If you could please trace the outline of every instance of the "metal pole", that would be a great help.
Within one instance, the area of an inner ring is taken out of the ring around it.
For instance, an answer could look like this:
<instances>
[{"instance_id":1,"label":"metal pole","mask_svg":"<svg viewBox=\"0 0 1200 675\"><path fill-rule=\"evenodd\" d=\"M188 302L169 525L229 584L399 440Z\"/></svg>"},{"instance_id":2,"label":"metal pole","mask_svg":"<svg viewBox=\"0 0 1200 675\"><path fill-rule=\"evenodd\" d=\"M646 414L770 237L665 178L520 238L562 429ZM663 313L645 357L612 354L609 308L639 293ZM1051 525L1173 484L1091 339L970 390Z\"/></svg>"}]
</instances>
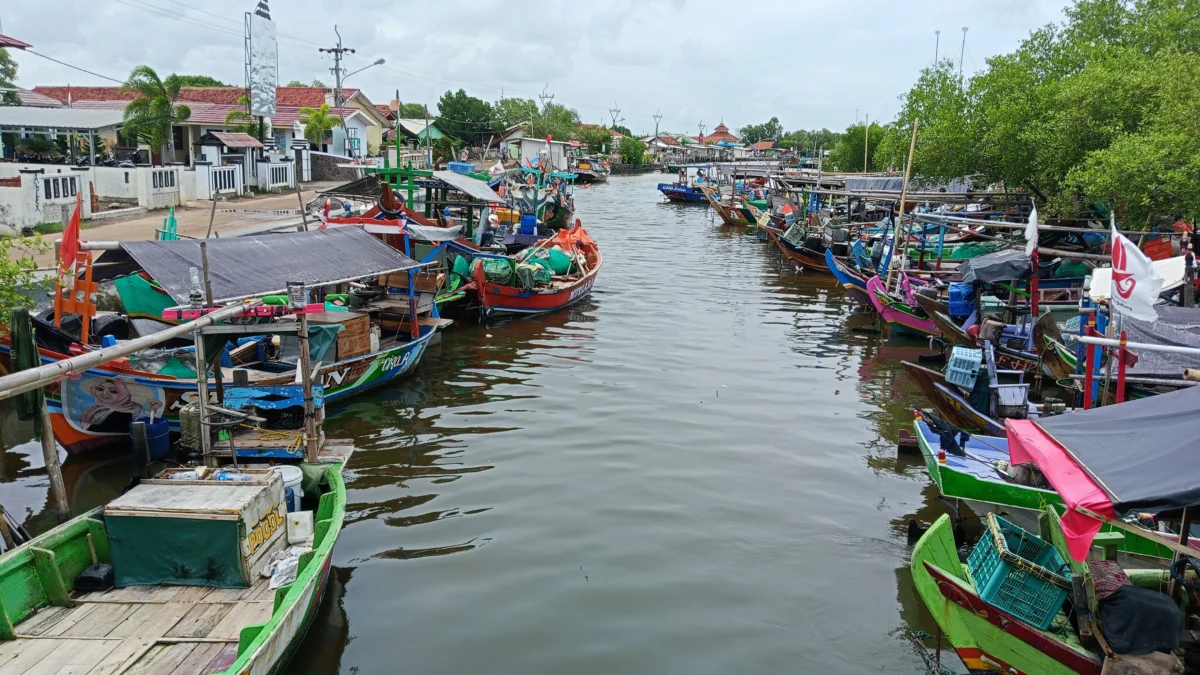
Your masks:
<instances>
[{"instance_id":1,"label":"metal pole","mask_svg":"<svg viewBox=\"0 0 1200 675\"><path fill-rule=\"evenodd\" d=\"M205 288L206 308L212 308L215 306L212 299L212 288L206 242L200 241L200 247L203 281ZM224 396L223 375L219 358L213 365L213 371L218 405L224 405Z\"/></svg>"},{"instance_id":2,"label":"metal pole","mask_svg":"<svg viewBox=\"0 0 1200 675\"><path fill-rule=\"evenodd\" d=\"M299 340L300 353L298 366L301 370L301 378L304 394L304 429L306 445L305 457L307 462L314 463L318 461L320 447L316 428L315 411L309 345L309 324L307 313L300 313L299 318L300 328L298 336Z\"/></svg>"}]
</instances>

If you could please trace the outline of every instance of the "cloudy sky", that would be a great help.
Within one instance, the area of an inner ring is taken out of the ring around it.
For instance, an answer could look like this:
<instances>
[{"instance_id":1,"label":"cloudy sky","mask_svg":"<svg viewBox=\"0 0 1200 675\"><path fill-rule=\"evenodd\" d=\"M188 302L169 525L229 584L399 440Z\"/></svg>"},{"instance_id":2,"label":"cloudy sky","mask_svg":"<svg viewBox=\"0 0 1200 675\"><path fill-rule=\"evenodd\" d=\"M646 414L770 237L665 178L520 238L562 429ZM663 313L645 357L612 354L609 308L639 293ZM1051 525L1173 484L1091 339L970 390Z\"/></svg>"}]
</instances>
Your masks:
<instances>
[{"instance_id":1,"label":"cloudy sky","mask_svg":"<svg viewBox=\"0 0 1200 675\"><path fill-rule=\"evenodd\" d=\"M695 133L701 120L710 131L722 118L732 129L778 116L787 129L821 127L840 129L866 114L873 119L891 119L898 107L897 98L934 59L935 30L941 30L941 55L958 61L963 26L968 26L964 66L967 73L983 67L988 56L1010 51L1035 27L1061 20L1066 0L672 0L458 0L378 2L359 0L268 0L279 31L280 81L321 79L331 83L331 58L316 49L336 43L335 23L346 45L357 50L345 63L351 71L384 57L388 63L351 76L345 86L361 87L374 102L388 102L398 89L402 100L434 104L442 91L461 88L487 101L510 95L533 98L543 91L579 111L585 122L609 121L613 106L635 132L653 132L655 111L662 113L662 129ZM95 73L87 74L31 54L14 53L19 65L18 85L101 85L124 79L132 67L146 63L161 73L207 74L228 83L244 85L242 22L256 0L54 0L50 14L44 2L0 2L1 32L32 44L36 52Z\"/></svg>"}]
</instances>

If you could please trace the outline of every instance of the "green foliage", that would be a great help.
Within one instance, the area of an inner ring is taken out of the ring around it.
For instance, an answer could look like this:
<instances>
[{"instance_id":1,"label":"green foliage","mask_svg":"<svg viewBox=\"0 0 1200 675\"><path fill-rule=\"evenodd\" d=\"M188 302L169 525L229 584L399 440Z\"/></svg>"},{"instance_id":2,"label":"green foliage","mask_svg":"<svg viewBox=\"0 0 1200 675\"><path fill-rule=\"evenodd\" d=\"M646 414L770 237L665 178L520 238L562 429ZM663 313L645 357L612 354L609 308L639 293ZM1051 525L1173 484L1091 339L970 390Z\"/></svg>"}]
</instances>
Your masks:
<instances>
[{"instance_id":1,"label":"green foliage","mask_svg":"<svg viewBox=\"0 0 1200 675\"><path fill-rule=\"evenodd\" d=\"M627 127L619 124L612 126L612 129L626 136L632 136L634 135L631 130Z\"/></svg>"},{"instance_id":2,"label":"green foliage","mask_svg":"<svg viewBox=\"0 0 1200 675\"><path fill-rule=\"evenodd\" d=\"M869 133L864 140L865 124L856 124L849 127L840 135L829 156L830 168L835 171L860 172L864 170L864 149L868 160L867 171L879 171L883 169L875 158L875 152L884 136L885 128L879 124L871 123ZM868 147L864 148L864 141Z\"/></svg>"},{"instance_id":3,"label":"green foliage","mask_svg":"<svg viewBox=\"0 0 1200 675\"><path fill-rule=\"evenodd\" d=\"M11 89L15 87L15 82L17 78L17 64L5 48L0 48L0 88ZM20 105L20 99L16 91L2 91L0 94L0 104L7 105Z\"/></svg>"},{"instance_id":4,"label":"green foliage","mask_svg":"<svg viewBox=\"0 0 1200 675\"><path fill-rule=\"evenodd\" d=\"M322 81L314 78L310 84L307 84L298 80L291 80L284 86L291 87L305 87L328 88L326 84Z\"/></svg>"},{"instance_id":5,"label":"green foliage","mask_svg":"<svg viewBox=\"0 0 1200 675\"><path fill-rule=\"evenodd\" d=\"M819 130L797 130L785 133L778 143L778 147L792 150L798 154L808 156L815 156L817 151L821 148L832 149L838 141L840 134L827 129Z\"/></svg>"},{"instance_id":6,"label":"green foliage","mask_svg":"<svg viewBox=\"0 0 1200 675\"><path fill-rule=\"evenodd\" d=\"M784 135L784 130L782 125L777 117L773 117L768 121L761 124L754 124L743 127L739 130L739 134L743 142L750 144L756 143L762 141L778 141L782 139Z\"/></svg>"},{"instance_id":7,"label":"green foliage","mask_svg":"<svg viewBox=\"0 0 1200 675\"><path fill-rule=\"evenodd\" d=\"M588 152L593 153L599 153L604 151L612 145L612 139L611 132L607 129L595 126L578 128L576 133L577 139L587 147Z\"/></svg>"},{"instance_id":8,"label":"green foliage","mask_svg":"<svg viewBox=\"0 0 1200 675\"><path fill-rule=\"evenodd\" d=\"M552 103L547 103L535 118L532 133L533 137L542 138L550 134L556 140L564 141L573 140L580 121L577 111L564 105Z\"/></svg>"},{"instance_id":9,"label":"green foliage","mask_svg":"<svg viewBox=\"0 0 1200 675\"><path fill-rule=\"evenodd\" d=\"M438 101L438 116L435 123L442 131L471 145L481 145L483 138L491 133L493 124L493 113L491 104L478 98L468 95L462 88L456 92L446 91Z\"/></svg>"},{"instance_id":10,"label":"green foliage","mask_svg":"<svg viewBox=\"0 0 1200 675\"><path fill-rule=\"evenodd\" d=\"M211 77L203 75L179 75L178 77L182 86L191 87L227 87L231 86Z\"/></svg>"},{"instance_id":11,"label":"green foliage","mask_svg":"<svg viewBox=\"0 0 1200 675\"><path fill-rule=\"evenodd\" d=\"M639 166L643 163L645 149L642 142L628 135L621 138L618 149L622 162Z\"/></svg>"},{"instance_id":12,"label":"green foliage","mask_svg":"<svg viewBox=\"0 0 1200 675\"><path fill-rule=\"evenodd\" d=\"M315 146L320 146L330 134L333 128L343 126L340 118L331 114L329 105L324 103L318 108L302 107L298 110L299 120L304 126L304 133L305 139Z\"/></svg>"},{"instance_id":13,"label":"green foliage","mask_svg":"<svg viewBox=\"0 0 1200 675\"><path fill-rule=\"evenodd\" d=\"M35 298L30 292L48 288L51 279L37 275L37 264L33 257L48 250L50 246L43 242L40 236L30 238L8 238L0 237L0 323L9 323L13 309L20 307L33 308Z\"/></svg>"},{"instance_id":14,"label":"green foliage","mask_svg":"<svg viewBox=\"0 0 1200 675\"><path fill-rule=\"evenodd\" d=\"M431 148L435 165L445 162L456 161L456 156L454 139L449 136L444 136L431 142Z\"/></svg>"},{"instance_id":15,"label":"green foliage","mask_svg":"<svg viewBox=\"0 0 1200 675\"><path fill-rule=\"evenodd\" d=\"M141 65L133 69L121 90L135 92L139 96L127 104L124 113L123 131L136 137L153 148L161 148L165 160L169 149L170 158L174 161L174 147L172 142L172 129L175 124L186 121L191 113L189 106L175 103L179 96L182 85L180 76L173 74L162 80L150 66Z\"/></svg>"},{"instance_id":16,"label":"green foliage","mask_svg":"<svg viewBox=\"0 0 1200 675\"><path fill-rule=\"evenodd\" d=\"M416 103L400 103L397 117L407 119L423 119L426 114L426 108L424 104Z\"/></svg>"},{"instance_id":17,"label":"green foliage","mask_svg":"<svg viewBox=\"0 0 1200 675\"><path fill-rule=\"evenodd\" d=\"M61 222L44 222L34 226L33 231L40 235L46 235L60 233L65 229Z\"/></svg>"},{"instance_id":18,"label":"green foliage","mask_svg":"<svg viewBox=\"0 0 1200 675\"><path fill-rule=\"evenodd\" d=\"M537 104L534 100L515 98L502 98L493 105L494 125L494 131L501 131L520 123L527 123L539 116L540 112Z\"/></svg>"},{"instance_id":19,"label":"green foliage","mask_svg":"<svg viewBox=\"0 0 1200 675\"><path fill-rule=\"evenodd\" d=\"M912 90L902 97L903 108L876 151L875 160L881 166L900 167L907 152L912 119L921 119L913 167L918 176L941 180L970 175L1034 193L1052 214L1075 215L1097 203L1111 205L1131 227L1200 214L1200 165L1200 78L1200 0L1078 0L1066 12L1066 22L1037 29L1011 53L990 58L984 71L962 83L948 61L925 70Z\"/></svg>"},{"instance_id":20,"label":"green foliage","mask_svg":"<svg viewBox=\"0 0 1200 675\"><path fill-rule=\"evenodd\" d=\"M41 136L30 136L17 139L17 147L20 151L37 156L39 158L44 158L57 156L61 154L58 144L52 138Z\"/></svg>"},{"instance_id":21,"label":"green foliage","mask_svg":"<svg viewBox=\"0 0 1200 675\"><path fill-rule=\"evenodd\" d=\"M250 100L248 96L243 95L238 98L238 105L243 107L230 110L225 117L225 124L229 126L231 131L245 133L257 138L258 134L258 122L249 112L250 104Z\"/></svg>"}]
</instances>

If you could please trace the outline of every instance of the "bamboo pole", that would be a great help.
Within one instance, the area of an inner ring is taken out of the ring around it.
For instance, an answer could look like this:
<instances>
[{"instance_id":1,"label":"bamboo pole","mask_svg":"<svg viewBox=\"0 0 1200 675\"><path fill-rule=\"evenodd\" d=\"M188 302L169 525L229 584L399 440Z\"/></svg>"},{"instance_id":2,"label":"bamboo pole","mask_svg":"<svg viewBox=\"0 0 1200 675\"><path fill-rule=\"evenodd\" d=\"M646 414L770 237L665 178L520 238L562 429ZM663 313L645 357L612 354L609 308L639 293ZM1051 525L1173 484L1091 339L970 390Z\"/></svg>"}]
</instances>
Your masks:
<instances>
[{"instance_id":1,"label":"bamboo pole","mask_svg":"<svg viewBox=\"0 0 1200 675\"><path fill-rule=\"evenodd\" d=\"M901 238L900 232L904 226L903 221L905 203L907 195L915 146L919 125L919 118L914 118L913 128L902 188L900 202L896 224L896 234L894 238L893 248L907 242L908 230L905 230L906 234ZM895 275L895 266L889 266L887 282L884 289L890 291L892 287L892 281ZM902 256L901 261L907 259Z\"/></svg>"},{"instance_id":2,"label":"bamboo pole","mask_svg":"<svg viewBox=\"0 0 1200 675\"><path fill-rule=\"evenodd\" d=\"M210 212L210 217L206 233L205 238L210 238L212 234L218 195L214 190L211 195L212 200L212 204Z\"/></svg>"},{"instance_id":3,"label":"bamboo pole","mask_svg":"<svg viewBox=\"0 0 1200 675\"><path fill-rule=\"evenodd\" d=\"M55 501L57 518L61 524L70 518L70 507L63 477L53 430L51 418L44 395L41 398L40 416L41 420L41 444L43 452L45 465L50 479L52 493Z\"/></svg>"}]
</instances>

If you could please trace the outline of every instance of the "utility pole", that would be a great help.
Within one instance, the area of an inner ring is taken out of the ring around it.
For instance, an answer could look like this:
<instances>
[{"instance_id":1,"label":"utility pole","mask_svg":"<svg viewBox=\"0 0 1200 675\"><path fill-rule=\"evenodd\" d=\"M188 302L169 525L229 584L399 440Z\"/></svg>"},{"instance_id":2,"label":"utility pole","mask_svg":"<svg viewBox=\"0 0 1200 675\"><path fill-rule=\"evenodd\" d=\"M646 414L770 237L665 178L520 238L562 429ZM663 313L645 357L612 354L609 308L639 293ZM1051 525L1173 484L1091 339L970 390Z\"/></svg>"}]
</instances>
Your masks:
<instances>
[{"instance_id":1,"label":"utility pole","mask_svg":"<svg viewBox=\"0 0 1200 675\"><path fill-rule=\"evenodd\" d=\"M652 116L656 123L655 130L655 139L657 140L659 133L659 126L662 116L659 111L655 111L657 112Z\"/></svg>"},{"instance_id":2,"label":"utility pole","mask_svg":"<svg viewBox=\"0 0 1200 675\"><path fill-rule=\"evenodd\" d=\"M618 121L618 117L621 111L617 102L614 100L614 108L609 109L609 112L612 119L612 129L616 127L619 121L625 121L622 118Z\"/></svg>"},{"instance_id":3,"label":"utility pole","mask_svg":"<svg viewBox=\"0 0 1200 675\"><path fill-rule=\"evenodd\" d=\"M334 99L335 107L338 111L339 117L342 122L343 133L348 146L348 132L345 127L345 122L344 115L341 109L343 104L342 95L342 87L343 69L340 64L344 54L349 53L353 54L356 50L352 48L344 48L338 27L335 24L334 29L338 38L336 46L331 48L319 48L319 52L331 53L334 57L335 61L335 66L331 69L335 79Z\"/></svg>"},{"instance_id":4,"label":"utility pole","mask_svg":"<svg viewBox=\"0 0 1200 675\"><path fill-rule=\"evenodd\" d=\"M543 118L549 103L553 102L554 96L553 94L547 94L548 83L546 83L541 94L538 97L542 104ZM550 142L547 142L546 155L547 162L551 169L553 169L553 160ZM530 133L532 134L532 120Z\"/></svg>"},{"instance_id":5,"label":"utility pole","mask_svg":"<svg viewBox=\"0 0 1200 675\"><path fill-rule=\"evenodd\" d=\"M939 52L940 44L940 30L935 30L935 54L934 65L936 68L938 61Z\"/></svg>"},{"instance_id":6,"label":"utility pole","mask_svg":"<svg viewBox=\"0 0 1200 675\"><path fill-rule=\"evenodd\" d=\"M964 26L962 29L963 38L962 39L962 45L960 51L959 71L960 81L960 87L961 89L963 74L963 61L965 53L965 43L969 27Z\"/></svg>"}]
</instances>

